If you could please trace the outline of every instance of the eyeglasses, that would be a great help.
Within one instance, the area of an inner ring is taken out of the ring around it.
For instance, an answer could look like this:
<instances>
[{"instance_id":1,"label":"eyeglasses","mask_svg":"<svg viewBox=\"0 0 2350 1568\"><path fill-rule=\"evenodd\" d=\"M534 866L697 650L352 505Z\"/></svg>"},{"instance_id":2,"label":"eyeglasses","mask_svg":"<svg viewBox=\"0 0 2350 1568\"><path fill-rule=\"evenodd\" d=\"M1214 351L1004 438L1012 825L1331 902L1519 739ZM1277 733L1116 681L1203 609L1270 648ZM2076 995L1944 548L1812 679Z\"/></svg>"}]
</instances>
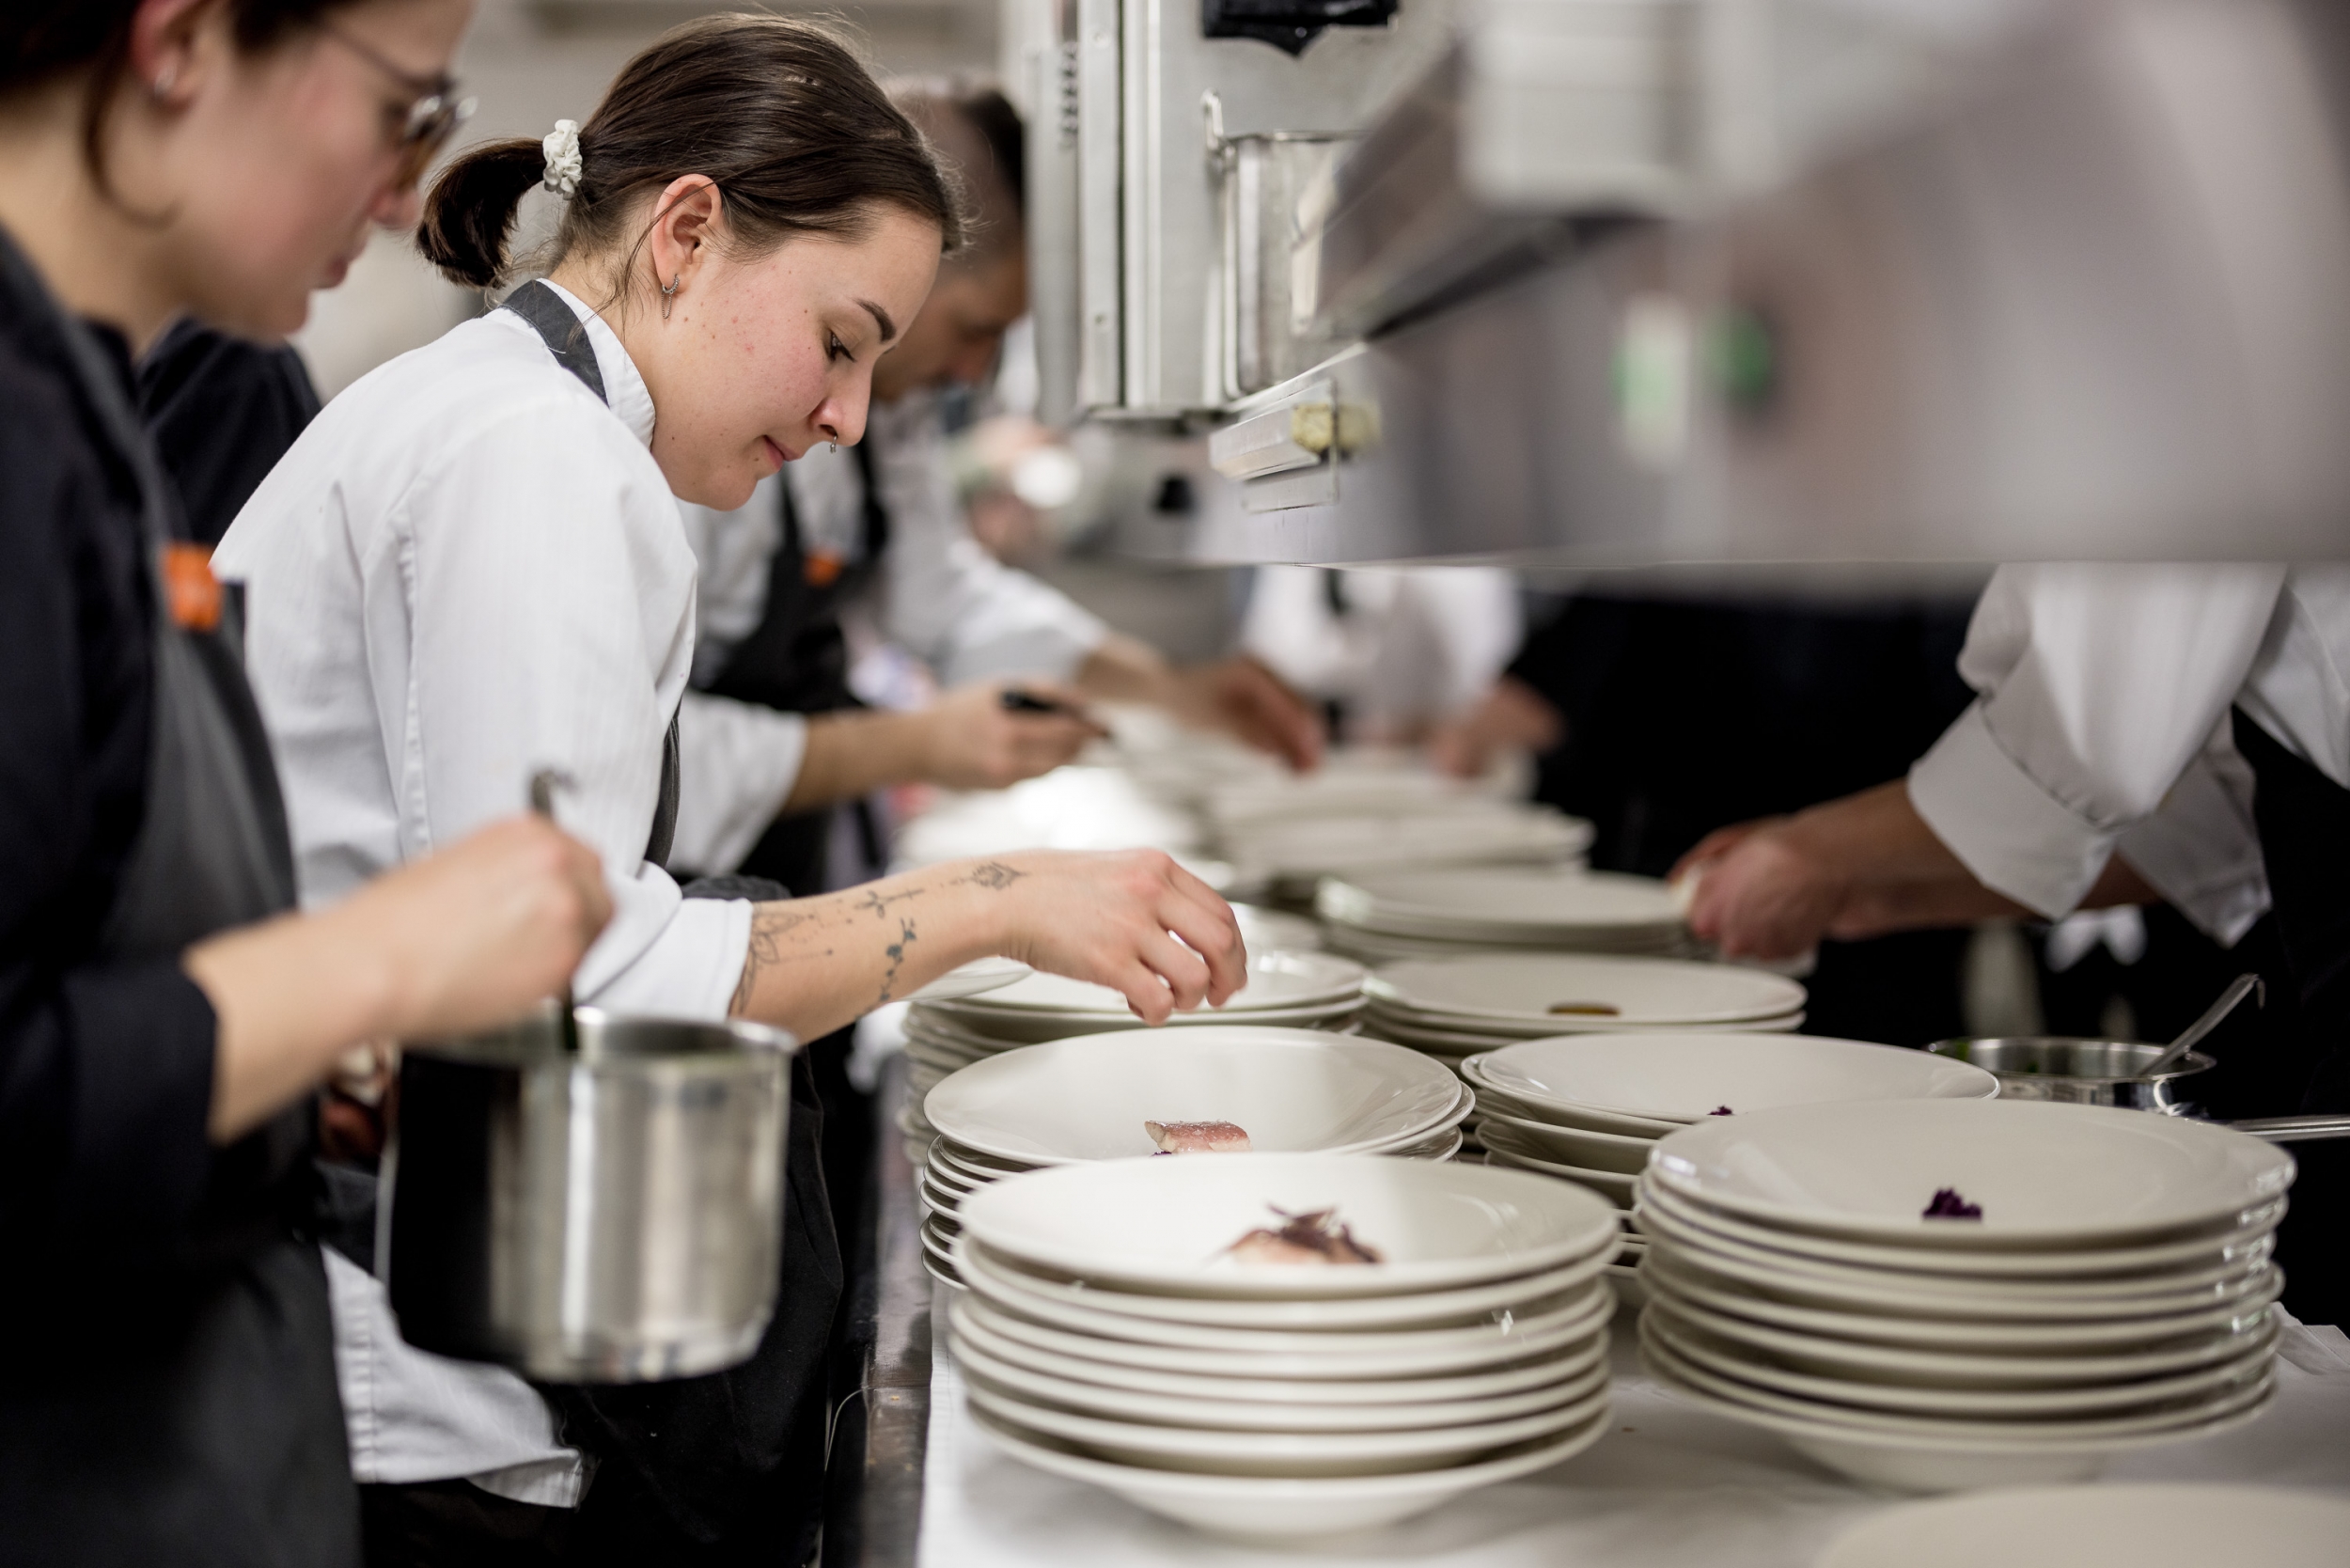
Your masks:
<instances>
[{"instance_id":1,"label":"eyeglasses","mask_svg":"<svg viewBox=\"0 0 2350 1568\"><path fill-rule=\"evenodd\" d=\"M475 110L477 101L471 97L457 99L457 80L446 72L431 77L418 76L400 68L371 46L328 21L317 22L320 31L400 85L412 97L397 144L400 157L397 183L403 188L416 184L434 158Z\"/></svg>"}]
</instances>

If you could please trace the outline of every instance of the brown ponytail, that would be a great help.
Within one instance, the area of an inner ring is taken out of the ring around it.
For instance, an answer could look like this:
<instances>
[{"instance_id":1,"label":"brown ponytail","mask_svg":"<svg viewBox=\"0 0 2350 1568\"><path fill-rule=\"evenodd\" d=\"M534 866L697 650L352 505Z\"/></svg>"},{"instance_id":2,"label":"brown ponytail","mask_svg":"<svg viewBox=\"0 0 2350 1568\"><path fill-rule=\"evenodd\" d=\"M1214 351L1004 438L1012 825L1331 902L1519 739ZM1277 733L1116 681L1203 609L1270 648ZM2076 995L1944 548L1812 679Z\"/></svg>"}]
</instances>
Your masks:
<instances>
[{"instance_id":1,"label":"brown ponytail","mask_svg":"<svg viewBox=\"0 0 2350 1568\"><path fill-rule=\"evenodd\" d=\"M839 39L810 23L767 16L720 15L686 23L665 35L625 65L579 134L583 172L562 214L549 264L570 254L634 253L650 223L634 211L639 200L684 174L705 174L720 187L732 239L755 256L799 233L854 239L866 231L875 204L892 205L938 225L948 251L962 241L959 196L921 134ZM427 258L456 282L486 289L504 277L510 264L507 249L521 198L543 175L543 153L537 141L510 140L482 144L453 159L428 193L418 243Z\"/></svg>"}]
</instances>

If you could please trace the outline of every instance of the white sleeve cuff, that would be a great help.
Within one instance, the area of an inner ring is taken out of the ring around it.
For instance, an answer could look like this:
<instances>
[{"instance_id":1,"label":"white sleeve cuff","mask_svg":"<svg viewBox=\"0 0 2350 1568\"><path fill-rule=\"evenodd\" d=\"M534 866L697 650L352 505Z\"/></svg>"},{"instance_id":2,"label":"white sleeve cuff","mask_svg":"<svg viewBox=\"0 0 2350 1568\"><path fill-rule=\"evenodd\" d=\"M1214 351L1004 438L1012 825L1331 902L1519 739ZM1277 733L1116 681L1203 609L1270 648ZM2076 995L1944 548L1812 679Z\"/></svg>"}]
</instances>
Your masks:
<instances>
[{"instance_id":1,"label":"white sleeve cuff","mask_svg":"<svg viewBox=\"0 0 2350 1568\"><path fill-rule=\"evenodd\" d=\"M2220 945L2232 947L2270 905L2270 892L2252 808L2253 780L2248 767L2234 751L2223 723L2213 743L2184 773L2154 814L2123 832L2115 847L2163 897Z\"/></svg>"},{"instance_id":2,"label":"white sleeve cuff","mask_svg":"<svg viewBox=\"0 0 2350 1568\"><path fill-rule=\"evenodd\" d=\"M670 864L708 874L729 874L742 863L781 810L805 762L808 730L806 715L688 691L680 707L681 790Z\"/></svg>"},{"instance_id":3,"label":"white sleeve cuff","mask_svg":"<svg viewBox=\"0 0 2350 1568\"><path fill-rule=\"evenodd\" d=\"M1909 800L1927 824L1982 884L2052 919L2075 910L2095 882L2111 853L2116 836L2092 824L2054 798L2002 749L1987 726L1981 700L1971 705L1913 767L1908 776Z\"/></svg>"},{"instance_id":4,"label":"white sleeve cuff","mask_svg":"<svg viewBox=\"0 0 2350 1568\"><path fill-rule=\"evenodd\" d=\"M670 896L675 902L658 934L621 964L599 964L604 941L614 934L609 925L580 971L578 1000L610 1010L674 1018L717 1021L725 1018L739 982L749 940L752 905L744 900L682 900L671 884ZM622 923L617 913L613 926Z\"/></svg>"}]
</instances>

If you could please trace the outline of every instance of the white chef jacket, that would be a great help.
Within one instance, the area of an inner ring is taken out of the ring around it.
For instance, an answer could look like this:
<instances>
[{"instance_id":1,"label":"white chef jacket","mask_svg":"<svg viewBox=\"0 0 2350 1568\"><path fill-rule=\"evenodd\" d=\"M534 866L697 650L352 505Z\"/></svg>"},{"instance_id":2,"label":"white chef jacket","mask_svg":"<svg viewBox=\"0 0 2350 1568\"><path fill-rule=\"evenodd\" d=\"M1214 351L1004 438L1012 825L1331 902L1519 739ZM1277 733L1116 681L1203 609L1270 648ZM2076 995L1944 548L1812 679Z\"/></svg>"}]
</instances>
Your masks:
<instances>
[{"instance_id":1,"label":"white chef jacket","mask_svg":"<svg viewBox=\"0 0 2350 1568\"><path fill-rule=\"evenodd\" d=\"M1504 568L1466 567L1345 570L1340 579L1347 612L1341 615L1330 604L1324 569L1294 566L1259 567L1241 633L1241 644L1293 686L1316 697L1346 701L1352 717L1366 724L1403 726L1438 719L1475 701L1505 668L1520 644L1524 624L1514 576Z\"/></svg>"},{"instance_id":2,"label":"white chef jacket","mask_svg":"<svg viewBox=\"0 0 2350 1568\"><path fill-rule=\"evenodd\" d=\"M1983 884L2052 918L2075 909L2117 849L2159 891L2216 939L2232 944L2269 907L2268 886L2251 810L2252 778L2229 734L2232 706L2337 783L2350 785L2350 568L2337 566L2050 564L2002 567L1993 577L1972 619L1959 671L1981 695L1909 774L1910 799L1929 825Z\"/></svg>"},{"instance_id":3,"label":"white chef jacket","mask_svg":"<svg viewBox=\"0 0 2350 1568\"><path fill-rule=\"evenodd\" d=\"M882 634L929 664L944 684L1021 674L1067 681L1109 635L1106 626L1058 590L993 558L972 536L957 497L936 395L918 392L870 410L866 435L891 533L876 606ZM805 549L854 564L862 556L864 485L855 454L820 445L758 487L747 505L729 513L684 504L685 530L700 567L699 632L693 667L698 682L713 680L765 615L771 564L782 540L777 484L789 483ZM725 871L739 864L778 812L796 779L807 742L803 716L690 691L681 716L682 787L674 860L681 865Z\"/></svg>"},{"instance_id":4,"label":"white chef jacket","mask_svg":"<svg viewBox=\"0 0 2350 1568\"><path fill-rule=\"evenodd\" d=\"M751 907L743 902L685 902L669 875L643 858L657 800L664 734L687 682L695 633L695 563L667 485L648 449L655 414L643 379L603 320L557 288L588 329L610 407L557 364L534 330L510 312L493 312L374 370L332 401L256 492L214 553L216 573L247 585L247 669L277 751L306 908L334 903L371 877L525 808L528 776L549 766L571 776L557 815L601 855L615 914L574 976L579 999L638 1012L723 1018L744 960ZM380 1285L352 1269L335 1279L338 1365L359 1480L408 1482L512 1470L492 1488L536 1502L576 1500L576 1455L556 1444L544 1403L507 1372L425 1356L400 1341Z\"/></svg>"}]
</instances>

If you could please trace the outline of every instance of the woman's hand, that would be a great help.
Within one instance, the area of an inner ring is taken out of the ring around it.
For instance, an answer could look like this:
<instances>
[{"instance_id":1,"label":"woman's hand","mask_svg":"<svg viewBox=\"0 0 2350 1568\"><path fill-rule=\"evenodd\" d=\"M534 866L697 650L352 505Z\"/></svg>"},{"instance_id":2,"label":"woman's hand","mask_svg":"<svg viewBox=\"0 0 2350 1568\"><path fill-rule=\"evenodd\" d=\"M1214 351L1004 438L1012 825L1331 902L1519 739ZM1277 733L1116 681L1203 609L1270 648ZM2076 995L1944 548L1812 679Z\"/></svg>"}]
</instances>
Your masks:
<instances>
[{"instance_id":1,"label":"woman's hand","mask_svg":"<svg viewBox=\"0 0 2350 1568\"><path fill-rule=\"evenodd\" d=\"M524 816L485 828L448 850L377 878L338 906L314 916L291 915L209 938L187 950L182 964L212 1002L218 1019L212 1131L216 1141L230 1141L319 1082L347 1048L369 1040L415 1038L469 1031L509 1019L561 987L612 911L595 853L544 822Z\"/></svg>"},{"instance_id":2,"label":"woman's hand","mask_svg":"<svg viewBox=\"0 0 2350 1568\"><path fill-rule=\"evenodd\" d=\"M1223 731L1284 760L1293 771L1309 771L1319 764L1324 745L1324 725L1314 711L1264 665L1244 654L1212 663L1170 671L1165 705L1174 716L1195 728Z\"/></svg>"},{"instance_id":3,"label":"woman's hand","mask_svg":"<svg viewBox=\"0 0 2350 1568\"><path fill-rule=\"evenodd\" d=\"M1163 1024L1173 1011L1223 1002L1246 983L1246 955L1237 920L1226 902L1162 851L1094 853L1030 852L984 862L970 874L997 879L1006 896L997 917L1003 922L997 950L1051 972L1106 985L1124 994L1133 1011L1151 1025Z\"/></svg>"},{"instance_id":4,"label":"woman's hand","mask_svg":"<svg viewBox=\"0 0 2350 1568\"><path fill-rule=\"evenodd\" d=\"M1108 731L1086 713L1083 696L1051 682L1028 681L981 683L957 688L930 708L911 716L921 725L920 780L951 789L997 789L1043 774L1073 760L1090 741L1106 737ZM1063 713L1007 710L1003 695L1013 688L1059 706Z\"/></svg>"}]
</instances>

